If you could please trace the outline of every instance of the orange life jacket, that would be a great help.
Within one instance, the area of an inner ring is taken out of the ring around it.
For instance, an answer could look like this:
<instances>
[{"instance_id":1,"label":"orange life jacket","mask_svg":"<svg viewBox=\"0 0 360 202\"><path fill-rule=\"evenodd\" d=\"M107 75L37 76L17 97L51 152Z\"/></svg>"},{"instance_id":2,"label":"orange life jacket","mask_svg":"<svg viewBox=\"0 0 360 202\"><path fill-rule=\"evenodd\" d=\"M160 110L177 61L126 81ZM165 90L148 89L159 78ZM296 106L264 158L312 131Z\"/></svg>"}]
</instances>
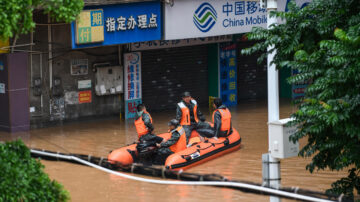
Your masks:
<instances>
[{"instance_id":1,"label":"orange life jacket","mask_svg":"<svg viewBox=\"0 0 360 202\"><path fill-rule=\"evenodd\" d=\"M180 137L177 142L169 147L170 150L175 153L183 150L186 149L186 138L185 131L182 126L180 126L178 127L172 131L171 132L177 131L180 135Z\"/></svg>"},{"instance_id":2,"label":"orange life jacket","mask_svg":"<svg viewBox=\"0 0 360 202\"><path fill-rule=\"evenodd\" d=\"M178 105L180 108L182 112L182 116L180 121L180 125L191 125L190 114L190 110L183 102L179 102ZM197 102L193 99L190 101L195 105L193 109L194 117L195 121L198 122L197 111Z\"/></svg>"},{"instance_id":3,"label":"orange life jacket","mask_svg":"<svg viewBox=\"0 0 360 202\"><path fill-rule=\"evenodd\" d=\"M226 132L226 135L229 135L231 131L231 115L230 111L226 108L224 109L216 109L213 113L212 119L214 124L214 116L216 111L219 111L221 116L221 126L220 131L225 132Z\"/></svg>"},{"instance_id":4,"label":"orange life jacket","mask_svg":"<svg viewBox=\"0 0 360 202\"><path fill-rule=\"evenodd\" d=\"M142 118L142 116L141 116L136 120L134 122L136 129L136 130L138 134L138 138L139 138L144 135L149 133L150 132L148 128L146 126ZM146 111L142 112L145 113L149 115L151 123L152 123L152 118L148 112Z\"/></svg>"}]
</instances>

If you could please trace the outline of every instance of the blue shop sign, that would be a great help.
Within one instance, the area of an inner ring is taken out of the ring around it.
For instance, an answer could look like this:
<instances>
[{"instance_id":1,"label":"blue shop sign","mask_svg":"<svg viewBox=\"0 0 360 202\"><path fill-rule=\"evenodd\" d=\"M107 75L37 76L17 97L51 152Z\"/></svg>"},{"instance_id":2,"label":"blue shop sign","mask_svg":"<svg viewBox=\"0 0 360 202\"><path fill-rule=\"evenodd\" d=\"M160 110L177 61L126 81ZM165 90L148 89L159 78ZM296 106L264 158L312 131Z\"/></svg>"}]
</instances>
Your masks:
<instances>
[{"instance_id":1,"label":"blue shop sign","mask_svg":"<svg viewBox=\"0 0 360 202\"><path fill-rule=\"evenodd\" d=\"M72 22L71 26L72 38L72 47L73 49L90 47L112 45L145 41L160 40L162 35L161 34L162 27L161 20L162 19L160 2L143 2L141 3L135 3L90 7L85 8L80 15L77 21Z\"/></svg>"},{"instance_id":2,"label":"blue shop sign","mask_svg":"<svg viewBox=\"0 0 360 202\"><path fill-rule=\"evenodd\" d=\"M219 53L220 59L219 65L220 71L220 84L219 82L220 88L220 96L224 104L229 107L237 105L238 96L237 95L237 72L236 49L236 44L234 43L229 42L225 43L221 43L219 46Z\"/></svg>"}]
</instances>

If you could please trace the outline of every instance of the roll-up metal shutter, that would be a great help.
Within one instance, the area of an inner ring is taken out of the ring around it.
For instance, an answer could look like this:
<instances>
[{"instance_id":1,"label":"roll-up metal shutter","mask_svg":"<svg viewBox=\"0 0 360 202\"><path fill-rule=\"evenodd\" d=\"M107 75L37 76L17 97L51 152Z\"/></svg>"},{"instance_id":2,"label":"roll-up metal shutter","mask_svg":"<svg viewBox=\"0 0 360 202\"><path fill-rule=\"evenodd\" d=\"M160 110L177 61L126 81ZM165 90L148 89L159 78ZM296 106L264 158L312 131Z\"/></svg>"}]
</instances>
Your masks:
<instances>
[{"instance_id":1,"label":"roll-up metal shutter","mask_svg":"<svg viewBox=\"0 0 360 202\"><path fill-rule=\"evenodd\" d=\"M149 110L153 111L157 111L176 108L176 103L181 100L181 94L185 91L189 91L193 97L197 100L200 106L207 106L208 100L208 81L207 52L207 45L201 45L199 46L193 46L174 48L150 50L142 52L142 97L143 101Z\"/></svg>"},{"instance_id":2,"label":"roll-up metal shutter","mask_svg":"<svg viewBox=\"0 0 360 202\"><path fill-rule=\"evenodd\" d=\"M267 75L266 60L261 64L257 64L257 59L261 54L257 53L249 56L245 55L241 55L241 51L242 49L250 47L256 43L253 42L246 41L244 42L237 42L238 52L237 60L238 68L238 97L239 101L244 100L257 100L266 99L267 93Z\"/></svg>"}]
</instances>

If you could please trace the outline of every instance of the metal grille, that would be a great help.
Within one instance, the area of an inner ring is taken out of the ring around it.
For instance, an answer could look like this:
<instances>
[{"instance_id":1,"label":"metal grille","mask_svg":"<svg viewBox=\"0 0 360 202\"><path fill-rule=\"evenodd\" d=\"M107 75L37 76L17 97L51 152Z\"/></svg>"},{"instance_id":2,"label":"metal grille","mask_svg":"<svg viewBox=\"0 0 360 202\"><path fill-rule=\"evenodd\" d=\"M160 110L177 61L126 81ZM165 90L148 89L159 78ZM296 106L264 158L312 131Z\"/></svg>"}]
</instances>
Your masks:
<instances>
[{"instance_id":1,"label":"metal grille","mask_svg":"<svg viewBox=\"0 0 360 202\"><path fill-rule=\"evenodd\" d=\"M259 53L248 56L242 55L240 53L242 49L250 47L256 43L254 42L250 42L237 42L238 52L237 62L238 66L238 100L255 100L266 99L267 93L267 77L266 60L261 64L257 64L257 59L260 55Z\"/></svg>"},{"instance_id":2,"label":"metal grille","mask_svg":"<svg viewBox=\"0 0 360 202\"><path fill-rule=\"evenodd\" d=\"M207 106L208 98L208 78L207 55L207 46L201 45L199 46L194 46L166 49L161 49L145 51L142 52L142 75L143 101L149 110L156 111L167 109L175 109L177 103L181 98L181 93L188 90L201 106Z\"/></svg>"}]
</instances>

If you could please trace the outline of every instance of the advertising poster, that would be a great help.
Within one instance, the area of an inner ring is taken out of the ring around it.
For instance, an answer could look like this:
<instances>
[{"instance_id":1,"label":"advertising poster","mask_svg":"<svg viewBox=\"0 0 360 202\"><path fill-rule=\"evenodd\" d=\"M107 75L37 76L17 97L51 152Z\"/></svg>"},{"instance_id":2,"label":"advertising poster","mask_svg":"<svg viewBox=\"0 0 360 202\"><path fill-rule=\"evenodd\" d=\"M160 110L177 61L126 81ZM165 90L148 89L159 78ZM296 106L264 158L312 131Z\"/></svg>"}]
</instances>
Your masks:
<instances>
[{"instance_id":1,"label":"advertising poster","mask_svg":"<svg viewBox=\"0 0 360 202\"><path fill-rule=\"evenodd\" d=\"M133 53L128 53L124 54L124 74L125 82L124 86L125 91L124 95L125 95L126 106L125 117L126 119L135 117L131 114L135 114L132 109L133 105L130 106L132 107L128 107L128 103L132 104L136 103L134 100L142 102L141 101L142 96L141 75L141 53L139 52L131 52ZM133 101L135 102L126 102L128 101Z\"/></svg>"},{"instance_id":2,"label":"advertising poster","mask_svg":"<svg viewBox=\"0 0 360 202\"><path fill-rule=\"evenodd\" d=\"M220 86L220 96L224 104L229 107L232 106L237 105L237 72L236 49L236 44L232 43L221 43L219 46L219 74L220 80L219 78L220 83L219 88Z\"/></svg>"},{"instance_id":3,"label":"advertising poster","mask_svg":"<svg viewBox=\"0 0 360 202\"><path fill-rule=\"evenodd\" d=\"M84 103L91 103L92 101L92 94L90 90L88 91L80 91L78 94L79 103L81 104Z\"/></svg>"},{"instance_id":4,"label":"advertising poster","mask_svg":"<svg viewBox=\"0 0 360 202\"><path fill-rule=\"evenodd\" d=\"M136 113L137 109L136 111L136 106L141 103L142 103L142 100L140 99L135 99L131 100L126 100L125 103L125 119L128 119L135 118Z\"/></svg>"}]
</instances>

